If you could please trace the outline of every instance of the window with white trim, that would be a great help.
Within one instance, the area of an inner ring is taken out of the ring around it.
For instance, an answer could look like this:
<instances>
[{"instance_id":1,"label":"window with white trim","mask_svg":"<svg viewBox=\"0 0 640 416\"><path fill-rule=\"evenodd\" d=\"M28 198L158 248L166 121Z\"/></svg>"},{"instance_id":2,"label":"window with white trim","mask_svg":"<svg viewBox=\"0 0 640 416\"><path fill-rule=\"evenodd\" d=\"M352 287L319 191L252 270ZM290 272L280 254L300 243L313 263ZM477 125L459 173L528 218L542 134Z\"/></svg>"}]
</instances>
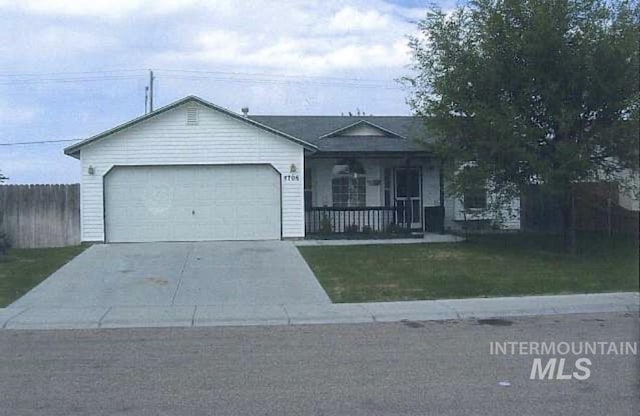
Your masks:
<instances>
[{"instance_id":1,"label":"window with white trim","mask_svg":"<svg viewBox=\"0 0 640 416\"><path fill-rule=\"evenodd\" d=\"M366 172L360 163L353 159L344 159L337 162L332 171L332 194L334 207L364 207L366 204Z\"/></svg>"}]
</instances>

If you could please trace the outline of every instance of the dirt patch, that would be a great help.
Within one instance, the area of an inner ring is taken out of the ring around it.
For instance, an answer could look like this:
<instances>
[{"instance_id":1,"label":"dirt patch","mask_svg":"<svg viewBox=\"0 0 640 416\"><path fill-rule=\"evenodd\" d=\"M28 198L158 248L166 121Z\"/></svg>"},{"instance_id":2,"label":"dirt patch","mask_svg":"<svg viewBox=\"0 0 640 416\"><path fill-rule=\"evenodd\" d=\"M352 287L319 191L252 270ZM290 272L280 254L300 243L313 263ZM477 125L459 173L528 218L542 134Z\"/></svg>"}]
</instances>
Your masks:
<instances>
[{"instance_id":1,"label":"dirt patch","mask_svg":"<svg viewBox=\"0 0 640 416\"><path fill-rule=\"evenodd\" d=\"M382 289L397 289L399 288L399 284L397 283L382 283L374 285L375 288Z\"/></svg>"},{"instance_id":2,"label":"dirt patch","mask_svg":"<svg viewBox=\"0 0 640 416\"><path fill-rule=\"evenodd\" d=\"M428 253L427 258L435 260L443 260L460 259L464 257L464 254L458 251L450 250L452 251L442 250L432 252Z\"/></svg>"},{"instance_id":3,"label":"dirt patch","mask_svg":"<svg viewBox=\"0 0 640 416\"><path fill-rule=\"evenodd\" d=\"M274 252L275 250L271 248L263 247L254 247L250 248L246 248L239 251L243 254L265 253Z\"/></svg>"},{"instance_id":4,"label":"dirt patch","mask_svg":"<svg viewBox=\"0 0 640 416\"><path fill-rule=\"evenodd\" d=\"M168 279L162 278L152 277L148 277L143 279L143 283L148 283L153 285L162 286L167 286L169 282Z\"/></svg>"},{"instance_id":5,"label":"dirt patch","mask_svg":"<svg viewBox=\"0 0 640 416\"><path fill-rule=\"evenodd\" d=\"M402 320L401 323L410 328L420 328L424 327L424 324L421 323L416 321L406 320Z\"/></svg>"},{"instance_id":6,"label":"dirt patch","mask_svg":"<svg viewBox=\"0 0 640 416\"><path fill-rule=\"evenodd\" d=\"M514 322L506 319L490 318L491 319L479 319L477 320L478 324L482 325L499 326L511 326Z\"/></svg>"}]
</instances>

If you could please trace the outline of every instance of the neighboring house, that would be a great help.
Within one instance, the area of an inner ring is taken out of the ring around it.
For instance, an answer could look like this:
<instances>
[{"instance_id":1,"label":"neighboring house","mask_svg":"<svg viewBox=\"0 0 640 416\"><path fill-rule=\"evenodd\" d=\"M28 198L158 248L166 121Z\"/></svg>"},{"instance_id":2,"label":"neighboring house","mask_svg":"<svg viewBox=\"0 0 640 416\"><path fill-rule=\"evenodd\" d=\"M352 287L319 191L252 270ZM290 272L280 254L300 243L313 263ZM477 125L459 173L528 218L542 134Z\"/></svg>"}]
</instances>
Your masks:
<instances>
[{"instance_id":1,"label":"neighboring house","mask_svg":"<svg viewBox=\"0 0 640 416\"><path fill-rule=\"evenodd\" d=\"M476 194L465 202L445 197L439 166L426 145L420 121L412 117L378 116L268 116L239 115L194 96L190 96L66 148L65 153L81 160L81 240L111 242L156 241L237 240L299 238L318 232L361 232L409 230L419 232L458 227L467 213L481 212L487 201L487 194ZM500 222L500 227L519 228L517 199L509 220ZM493 220L491 214L481 213L477 219Z\"/></svg>"},{"instance_id":2,"label":"neighboring house","mask_svg":"<svg viewBox=\"0 0 640 416\"><path fill-rule=\"evenodd\" d=\"M619 192L618 203L622 208L632 211L640 211L640 202L638 194L640 190L640 174L629 169L625 169L621 174L622 177L629 181L628 189L623 189Z\"/></svg>"}]
</instances>

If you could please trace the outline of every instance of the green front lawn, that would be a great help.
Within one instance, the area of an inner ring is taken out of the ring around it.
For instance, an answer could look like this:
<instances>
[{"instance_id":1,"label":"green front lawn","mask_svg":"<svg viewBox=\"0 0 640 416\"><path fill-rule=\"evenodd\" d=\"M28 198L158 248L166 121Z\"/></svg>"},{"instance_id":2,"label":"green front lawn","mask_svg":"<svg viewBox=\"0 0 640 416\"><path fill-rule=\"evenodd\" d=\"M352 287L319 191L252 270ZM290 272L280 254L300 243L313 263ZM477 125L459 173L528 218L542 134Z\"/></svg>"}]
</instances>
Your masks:
<instances>
[{"instance_id":1,"label":"green front lawn","mask_svg":"<svg viewBox=\"0 0 640 416\"><path fill-rule=\"evenodd\" d=\"M66 263L86 249L89 245L81 245L57 248L27 249L11 249L6 256L0 258L0 307L6 306L20 297Z\"/></svg>"},{"instance_id":2,"label":"green front lawn","mask_svg":"<svg viewBox=\"0 0 640 416\"><path fill-rule=\"evenodd\" d=\"M544 294L610 292L615 291L638 291L638 243L630 239L609 239L592 235L581 236L577 256L562 253L560 238L556 236L527 234L472 236L468 242L456 243L394 245L299 247L300 251L334 302L358 302L508 296Z\"/></svg>"}]
</instances>

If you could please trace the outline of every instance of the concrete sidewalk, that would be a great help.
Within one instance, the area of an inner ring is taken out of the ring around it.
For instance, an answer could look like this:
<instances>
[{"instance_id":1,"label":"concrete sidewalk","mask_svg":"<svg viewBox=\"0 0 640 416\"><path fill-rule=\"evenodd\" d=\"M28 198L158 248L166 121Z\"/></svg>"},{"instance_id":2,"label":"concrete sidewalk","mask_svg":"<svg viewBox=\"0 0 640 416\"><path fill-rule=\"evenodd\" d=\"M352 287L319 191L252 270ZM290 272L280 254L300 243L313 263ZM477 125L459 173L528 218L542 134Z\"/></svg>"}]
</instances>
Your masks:
<instances>
[{"instance_id":1,"label":"concrete sidewalk","mask_svg":"<svg viewBox=\"0 0 640 416\"><path fill-rule=\"evenodd\" d=\"M378 239L328 239L324 240L320 239L296 240L292 242L297 246L339 246L362 245L385 245L408 244L442 243L460 242L465 240L464 238L456 235L448 234L425 233L422 238L400 238Z\"/></svg>"},{"instance_id":2,"label":"concrete sidewalk","mask_svg":"<svg viewBox=\"0 0 640 416\"><path fill-rule=\"evenodd\" d=\"M8 329L75 329L98 328L235 326L317 324L410 321L475 319L579 313L627 312L640 313L640 295L634 292L597 294L513 297L480 299L469 299L341 304L223 305L172 306L116 306L67 308L51 307L11 307L0 310L0 327Z\"/></svg>"}]
</instances>

